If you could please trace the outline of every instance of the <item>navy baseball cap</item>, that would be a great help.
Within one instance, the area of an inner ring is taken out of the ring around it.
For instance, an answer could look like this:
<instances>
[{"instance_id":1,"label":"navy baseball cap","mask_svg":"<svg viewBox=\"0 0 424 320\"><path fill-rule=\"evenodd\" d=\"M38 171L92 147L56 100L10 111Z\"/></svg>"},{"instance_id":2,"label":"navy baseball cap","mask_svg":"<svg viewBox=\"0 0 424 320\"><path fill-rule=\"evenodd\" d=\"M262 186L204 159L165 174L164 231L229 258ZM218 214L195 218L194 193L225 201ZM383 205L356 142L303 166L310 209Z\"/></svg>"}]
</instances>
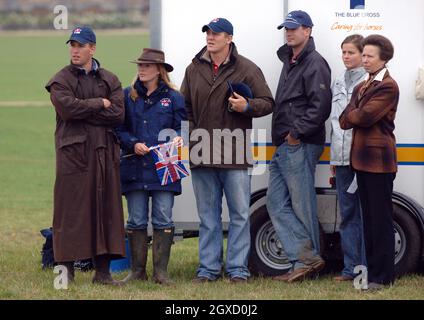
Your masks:
<instances>
[{"instance_id":1,"label":"navy baseball cap","mask_svg":"<svg viewBox=\"0 0 424 320\"><path fill-rule=\"evenodd\" d=\"M242 96L246 99L248 98L253 99L253 94L251 88L246 84L242 82L237 82L239 83L231 83L232 87L234 91L235 92Z\"/></svg>"},{"instance_id":2,"label":"navy baseball cap","mask_svg":"<svg viewBox=\"0 0 424 320\"><path fill-rule=\"evenodd\" d=\"M84 27L77 27L73 30L69 39L66 43L68 43L71 41L76 41L83 45L87 44L88 43L96 43L96 36L94 32L91 28L87 26L82 26Z\"/></svg>"},{"instance_id":3,"label":"navy baseball cap","mask_svg":"<svg viewBox=\"0 0 424 320\"><path fill-rule=\"evenodd\" d=\"M305 11L297 10L289 13L286 17L283 23L278 26L277 29L280 29L284 27L288 29L296 29L301 26L309 27L312 28L313 24L311 19L309 15Z\"/></svg>"},{"instance_id":4,"label":"navy baseball cap","mask_svg":"<svg viewBox=\"0 0 424 320\"><path fill-rule=\"evenodd\" d=\"M202 32L204 32L210 29L214 32L218 33L223 32L225 32L230 35L233 35L233 27L232 25L227 19L223 18L215 18L206 25L205 24L202 28Z\"/></svg>"}]
</instances>

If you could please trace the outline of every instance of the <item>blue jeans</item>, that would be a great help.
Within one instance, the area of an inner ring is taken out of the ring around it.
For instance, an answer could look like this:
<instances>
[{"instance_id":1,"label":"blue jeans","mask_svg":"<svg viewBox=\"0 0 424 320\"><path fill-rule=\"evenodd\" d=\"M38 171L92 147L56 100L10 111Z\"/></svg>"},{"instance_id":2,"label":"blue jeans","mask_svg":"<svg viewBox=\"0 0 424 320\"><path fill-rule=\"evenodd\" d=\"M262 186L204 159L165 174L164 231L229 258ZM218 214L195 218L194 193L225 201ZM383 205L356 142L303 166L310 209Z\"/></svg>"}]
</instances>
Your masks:
<instances>
[{"instance_id":1,"label":"blue jeans","mask_svg":"<svg viewBox=\"0 0 424 320\"><path fill-rule=\"evenodd\" d=\"M247 279L250 275L248 268L248 257L250 249L250 230L249 213L250 191L250 177L246 169L199 168L192 170L192 180L200 220L199 237L199 266L197 272L197 277L205 277L214 280L220 277L223 264L223 247L222 210L222 198L224 193L227 200L230 221L228 233L226 262L225 271L230 278L239 277Z\"/></svg>"},{"instance_id":2,"label":"blue jeans","mask_svg":"<svg viewBox=\"0 0 424 320\"><path fill-rule=\"evenodd\" d=\"M354 194L348 193L346 192L352 182L355 174L349 166L336 166L336 183L338 196L338 200L342 221L340 225L340 231L342 249L344 254L344 268L341 274L348 276L355 277L354 267L358 265L366 265L365 260L365 249L363 241L363 232L359 194L357 190Z\"/></svg>"},{"instance_id":3,"label":"blue jeans","mask_svg":"<svg viewBox=\"0 0 424 320\"><path fill-rule=\"evenodd\" d=\"M172 219L172 210L174 202L174 193L169 191L132 191L126 194L129 214L126 229L147 229L149 216L149 195L151 195L152 201L152 224L154 229L167 229L174 226Z\"/></svg>"},{"instance_id":4,"label":"blue jeans","mask_svg":"<svg viewBox=\"0 0 424 320\"><path fill-rule=\"evenodd\" d=\"M320 145L301 143L297 145L290 145L286 141L277 148L269 167L270 172L269 185L267 193L267 209L276 232L291 263L294 270L322 259L319 255L319 225L317 215L316 193L314 184L315 178L315 168L324 147Z\"/></svg>"}]
</instances>

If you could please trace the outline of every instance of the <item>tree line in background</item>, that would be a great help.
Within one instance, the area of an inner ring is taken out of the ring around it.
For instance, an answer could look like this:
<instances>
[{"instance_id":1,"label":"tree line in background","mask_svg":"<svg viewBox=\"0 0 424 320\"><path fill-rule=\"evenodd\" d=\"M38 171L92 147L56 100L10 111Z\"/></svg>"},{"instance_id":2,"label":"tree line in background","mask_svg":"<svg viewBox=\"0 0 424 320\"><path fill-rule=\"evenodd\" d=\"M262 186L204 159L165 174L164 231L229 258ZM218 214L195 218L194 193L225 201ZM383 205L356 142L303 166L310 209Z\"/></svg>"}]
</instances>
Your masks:
<instances>
[{"instance_id":1,"label":"tree line in background","mask_svg":"<svg viewBox=\"0 0 424 320\"><path fill-rule=\"evenodd\" d=\"M68 11L68 22L69 28L78 25L89 25L96 29L146 28L149 26L149 0L94 0L81 2L69 0L63 0L55 2L48 0L33 0L29 1L21 0L0 0L0 30L27 30L42 29L46 30L54 28L53 23L55 17L54 8L57 5L62 5L66 7Z\"/></svg>"}]
</instances>

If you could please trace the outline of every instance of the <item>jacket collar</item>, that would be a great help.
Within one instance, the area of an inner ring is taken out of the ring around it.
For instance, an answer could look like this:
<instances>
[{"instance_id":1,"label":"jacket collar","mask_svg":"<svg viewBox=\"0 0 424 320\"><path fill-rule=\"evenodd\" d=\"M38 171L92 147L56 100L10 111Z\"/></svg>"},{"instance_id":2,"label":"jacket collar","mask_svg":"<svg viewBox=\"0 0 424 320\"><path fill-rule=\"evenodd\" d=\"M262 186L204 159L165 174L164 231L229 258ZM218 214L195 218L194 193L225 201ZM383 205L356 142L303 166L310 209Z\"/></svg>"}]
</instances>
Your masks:
<instances>
[{"instance_id":1,"label":"jacket collar","mask_svg":"<svg viewBox=\"0 0 424 320\"><path fill-rule=\"evenodd\" d=\"M350 70L346 70L346 71L344 75L346 84L353 84L357 83L361 80L364 80L365 78L366 72L364 68L362 67L358 67Z\"/></svg>"},{"instance_id":2,"label":"jacket collar","mask_svg":"<svg viewBox=\"0 0 424 320\"><path fill-rule=\"evenodd\" d=\"M381 82L390 75L387 69L388 68L383 68L375 77L367 87L363 90L361 89L358 95L358 101L361 101L364 97L369 95L372 92L378 87L378 83L376 82ZM370 79L370 75L368 74L366 80L363 82L362 86L366 85L366 82ZM362 95L361 93L362 90Z\"/></svg>"},{"instance_id":3,"label":"jacket collar","mask_svg":"<svg viewBox=\"0 0 424 320\"><path fill-rule=\"evenodd\" d=\"M278 49L277 54L280 60L284 63L288 63L291 59L293 52L292 48L286 44L284 45ZM308 55L312 52L315 51L315 46L313 37L310 37L307 43L297 58L296 63L298 63L301 61Z\"/></svg>"},{"instance_id":4,"label":"jacket collar","mask_svg":"<svg viewBox=\"0 0 424 320\"><path fill-rule=\"evenodd\" d=\"M210 54L206 49L202 55L201 54L200 60L203 60L208 62L211 63L213 62L211 58ZM230 44L229 52L227 56L222 64L225 65L230 62L230 58L232 50L232 46Z\"/></svg>"},{"instance_id":5,"label":"jacket collar","mask_svg":"<svg viewBox=\"0 0 424 320\"><path fill-rule=\"evenodd\" d=\"M193 63L200 62L206 62L211 63L210 55L207 51L207 45L200 50L200 52L194 57L193 62ZM232 41L230 49L230 53L226 60L225 59L224 64L233 63L234 63L238 56L238 52L235 44Z\"/></svg>"},{"instance_id":6,"label":"jacket collar","mask_svg":"<svg viewBox=\"0 0 424 320\"><path fill-rule=\"evenodd\" d=\"M71 63L70 64L70 71L76 75L81 74L88 74L85 69ZM92 59L92 68L90 72L89 73L97 74L100 70L100 63L97 59L93 58Z\"/></svg>"},{"instance_id":7,"label":"jacket collar","mask_svg":"<svg viewBox=\"0 0 424 320\"><path fill-rule=\"evenodd\" d=\"M155 91L153 91L147 98L147 89L139 79L135 82L134 86L139 96L143 98L143 99L148 98L153 99L156 97L161 95L161 93L166 92L168 91L168 87L165 82L161 81L159 81L158 86Z\"/></svg>"},{"instance_id":8,"label":"jacket collar","mask_svg":"<svg viewBox=\"0 0 424 320\"><path fill-rule=\"evenodd\" d=\"M386 74L387 70L387 68L382 68L384 69L380 70L378 74L374 77L373 81L377 81L381 82ZM368 80L370 78L370 74L368 74L365 80Z\"/></svg>"}]
</instances>

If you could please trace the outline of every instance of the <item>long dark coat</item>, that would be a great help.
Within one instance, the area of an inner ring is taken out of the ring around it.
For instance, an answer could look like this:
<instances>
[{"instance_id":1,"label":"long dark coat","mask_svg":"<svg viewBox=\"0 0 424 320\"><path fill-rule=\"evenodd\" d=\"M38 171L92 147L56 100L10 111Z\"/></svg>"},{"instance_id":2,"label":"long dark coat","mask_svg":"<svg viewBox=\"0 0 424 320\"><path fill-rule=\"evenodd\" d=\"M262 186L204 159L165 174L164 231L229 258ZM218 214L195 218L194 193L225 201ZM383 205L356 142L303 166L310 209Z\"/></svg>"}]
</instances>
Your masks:
<instances>
[{"instance_id":1,"label":"long dark coat","mask_svg":"<svg viewBox=\"0 0 424 320\"><path fill-rule=\"evenodd\" d=\"M54 192L53 242L55 261L62 262L90 258L104 254L110 254L113 259L125 256L124 227L119 167L119 145L113 129L124 121L124 104L121 84L115 75L100 67L87 73L71 64L57 73L45 86L51 95L51 100L56 110L56 129L55 136L56 158L56 177ZM113 105L109 108L104 108L102 98L109 99Z\"/></svg>"}]
</instances>

